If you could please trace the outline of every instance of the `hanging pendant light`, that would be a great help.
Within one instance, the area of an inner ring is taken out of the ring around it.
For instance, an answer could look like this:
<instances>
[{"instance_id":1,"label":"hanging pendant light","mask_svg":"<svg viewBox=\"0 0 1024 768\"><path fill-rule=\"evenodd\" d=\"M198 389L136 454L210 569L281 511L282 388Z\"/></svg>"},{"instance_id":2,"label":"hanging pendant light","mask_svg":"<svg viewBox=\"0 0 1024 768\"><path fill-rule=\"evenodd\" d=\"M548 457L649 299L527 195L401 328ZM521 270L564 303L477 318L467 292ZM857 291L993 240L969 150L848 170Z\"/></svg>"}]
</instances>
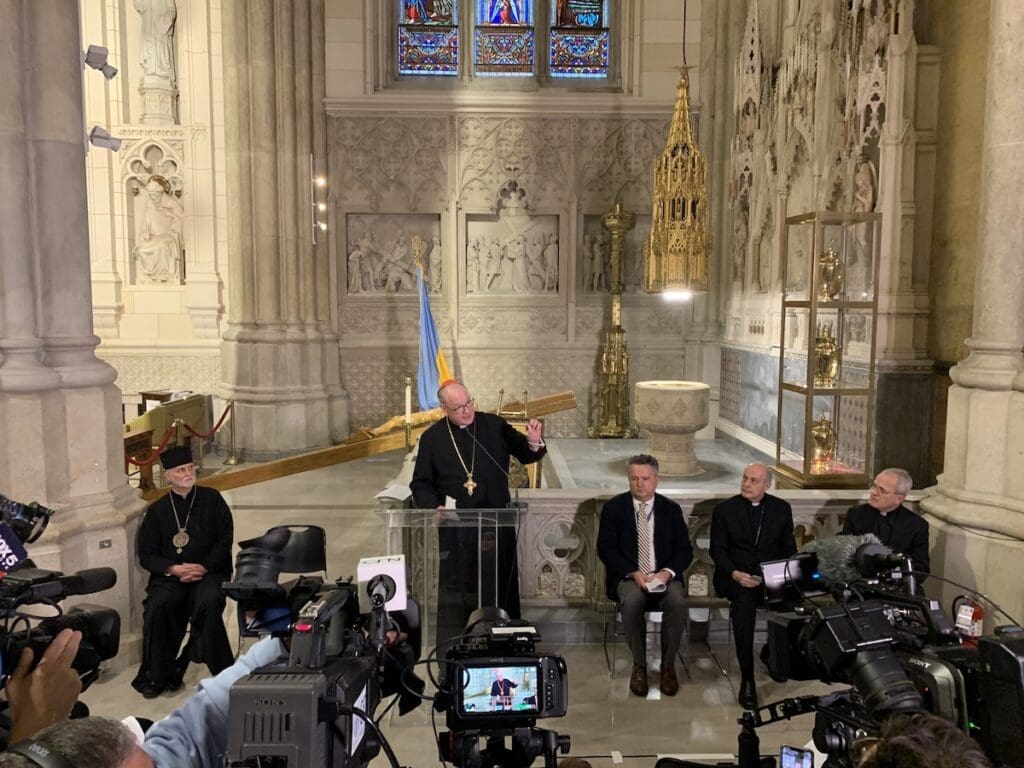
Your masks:
<instances>
[{"instance_id":1,"label":"hanging pendant light","mask_svg":"<svg viewBox=\"0 0 1024 768\"><path fill-rule=\"evenodd\" d=\"M686 10L684 5L684 54L680 80L666 147L655 166L651 229L644 243L644 287L647 292L664 294L667 298L688 298L694 294L707 291L709 254L711 242L708 226L706 160L694 141L688 95L689 82L685 57L685 18Z\"/></svg>"}]
</instances>

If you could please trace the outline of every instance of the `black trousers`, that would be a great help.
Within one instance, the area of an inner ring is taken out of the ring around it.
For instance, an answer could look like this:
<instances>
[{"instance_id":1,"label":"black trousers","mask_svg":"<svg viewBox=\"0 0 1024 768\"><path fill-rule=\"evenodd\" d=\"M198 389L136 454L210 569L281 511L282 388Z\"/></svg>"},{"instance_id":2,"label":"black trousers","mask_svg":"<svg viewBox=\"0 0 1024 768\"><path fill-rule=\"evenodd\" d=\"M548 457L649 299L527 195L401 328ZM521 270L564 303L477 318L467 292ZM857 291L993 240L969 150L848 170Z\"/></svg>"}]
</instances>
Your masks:
<instances>
[{"instance_id":1,"label":"black trousers","mask_svg":"<svg viewBox=\"0 0 1024 768\"><path fill-rule=\"evenodd\" d=\"M436 618L436 643L440 647L445 640L462 634L470 615L479 606L497 606L505 610L513 620L520 618L521 612L518 577L515 530L508 527L489 527L485 526L480 535L474 526L441 526L438 530L439 541L438 596Z\"/></svg>"},{"instance_id":2,"label":"black trousers","mask_svg":"<svg viewBox=\"0 0 1024 768\"><path fill-rule=\"evenodd\" d=\"M232 664L234 659L222 617L226 601L220 586L227 578L225 574L207 574L199 582L185 583L173 577L153 577L147 588L147 596L144 602L142 663L138 678L146 677L156 684L166 684L181 676L189 660L205 662L211 673L215 675ZM191 628L190 639L179 668L178 655L185 632L190 624Z\"/></svg>"},{"instance_id":3,"label":"black trousers","mask_svg":"<svg viewBox=\"0 0 1024 768\"><path fill-rule=\"evenodd\" d=\"M763 591L761 587L751 588L740 587L737 583L730 593L730 619L733 631L736 653L741 675L744 679L754 679L754 658L753 649L757 607L763 604Z\"/></svg>"}]
</instances>

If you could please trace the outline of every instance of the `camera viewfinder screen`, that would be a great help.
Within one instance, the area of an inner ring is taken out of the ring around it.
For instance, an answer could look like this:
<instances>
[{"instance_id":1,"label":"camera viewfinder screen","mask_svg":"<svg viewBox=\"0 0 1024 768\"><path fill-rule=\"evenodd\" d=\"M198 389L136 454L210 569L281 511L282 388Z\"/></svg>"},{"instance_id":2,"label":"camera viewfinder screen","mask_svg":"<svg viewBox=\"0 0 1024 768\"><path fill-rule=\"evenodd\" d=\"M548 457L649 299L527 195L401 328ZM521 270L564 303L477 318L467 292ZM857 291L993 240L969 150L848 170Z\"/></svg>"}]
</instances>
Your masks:
<instances>
[{"instance_id":1,"label":"camera viewfinder screen","mask_svg":"<svg viewBox=\"0 0 1024 768\"><path fill-rule=\"evenodd\" d=\"M496 666L471 667L463 671L463 679L467 681L463 690L460 714L464 716L485 716L489 714L535 714L539 712L538 701L538 686L539 668L535 665L506 665Z\"/></svg>"}]
</instances>

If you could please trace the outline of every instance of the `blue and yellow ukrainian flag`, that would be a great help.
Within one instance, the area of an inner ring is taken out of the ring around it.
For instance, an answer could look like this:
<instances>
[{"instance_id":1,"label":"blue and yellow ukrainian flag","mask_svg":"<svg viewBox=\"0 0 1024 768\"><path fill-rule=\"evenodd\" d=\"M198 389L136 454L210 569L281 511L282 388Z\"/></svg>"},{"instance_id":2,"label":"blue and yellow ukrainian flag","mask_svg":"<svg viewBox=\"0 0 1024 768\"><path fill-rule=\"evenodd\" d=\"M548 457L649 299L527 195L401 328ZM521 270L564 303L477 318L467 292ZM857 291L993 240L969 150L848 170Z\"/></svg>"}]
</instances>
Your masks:
<instances>
[{"instance_id":1,"label":"blue and yellow ukrainian flag","mask_svg":"<svg viewBox=\"0 0 1024 768\"><path fill-rule=\"evenodd\" d=\"M420 410L428 410L439 406L437 391L440 383L453 378L440 345L437 330L432 317L423 272L423 265L417 258L417 279L420 307L420 331L419 360L417 376L418 395Z\"/></svg>"}]
</instances>

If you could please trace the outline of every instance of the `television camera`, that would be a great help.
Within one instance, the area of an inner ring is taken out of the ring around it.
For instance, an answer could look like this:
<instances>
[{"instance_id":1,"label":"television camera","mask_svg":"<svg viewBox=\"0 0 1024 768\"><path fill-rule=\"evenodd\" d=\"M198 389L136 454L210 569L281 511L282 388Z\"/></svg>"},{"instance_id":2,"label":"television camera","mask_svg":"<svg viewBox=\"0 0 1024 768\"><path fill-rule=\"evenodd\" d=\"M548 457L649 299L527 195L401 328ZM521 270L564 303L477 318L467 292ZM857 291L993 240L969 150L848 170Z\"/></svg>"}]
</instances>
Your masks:
<instances>
[{"instance_id":1,"label":"television camera","mask_svg":"<svg viewBox=\"0 0 1024 768\"><path fill-rule=\"evenodd\" d=\"M66 575L58 571L37 568L23 545L36 542L45 530L54 511L37 503L23 504L0 493L0 621L0 678L4 685L16 667L24 649L29 647L33 653L33 669L58 633L67 628L82 632L82 639L71 667L81 676L83 691L98 678L101 663L118 655L120 634L120 616L114 609L83 603L65 611L58 603L66 597L91 594L111 588L116 584L116 572L111 568L93 568ZM25 612L24 606L45 604L56 611L56 615L42 617ZM31 622L38 619L38 624L32 626Z\"/></svg>"},{"instance_id":2,"label":"television camera","mask_svg":"<svg viewBox=\"0 0 1024 768\"><path fill-rule=\"evenodd\" d=\"M831 590L831 604L806 603L791 611L772 613L768 619L768 664L771 677L779 682L791 679L849 683L853 688L835 694L787 699L744 714L738 748L741 768L758 764L756 727L815 711L813 735L815 746L828 756L826 767L853 768L850 747L857 738L878 735L882 721L893 714L928 711L948 719L976 739L995 765L1024 766L1024 630L1017 626L998 629L994 635L981 637L976 649L965 645L937 601L920 594L912 561L891 551L870 535L825 538L789 560L764 564L769 602L804 598Z\"/></svg>"},{"instance_id":3,"label":"television camera","mask_svg":"<svg viewBox=\"0 0 1024 768\"><path fill-rule=\"evenodd\" d=\"M358 585L344 578L331 582L305 575L279 585L280 572L326 571L323 528L278 526L259 538L241 542L233 581L223 584L224 592L237 601L240 630L244 636L271 635L284 639L290 652L287 660L260 669L236 682L230 691L227 765L271 768L331 766L349 768L364 766L384 748L394 766L398 764L371 717L382 696L400 692L400 711L404 712L418 704L419 696L407 688L424 685L410 671L419 653L419 624L415 601L410 599L405 611L388 612L385 605L397 594L405 595L404 562L397 580L394 569L369 580L366 589L372 608L370 616L360 615Z\"/></svg>"},{"instance_id":4,"label":"television camera","mask_svg":"<svg viewBox=\"0 0 1024 768\"><path fill-rule=\"evenodd\" d=\"M536 642L541 638L533 626L511 621L502 608L484 607L471 614L464 633L446 654L447 669L434 705L436 710L445 712L448 731L439 735L438 744L442 757L460 768L479 768L484 765L524 768L542 754L547 768L555 768L557 752L568 753L571 740L552 731L535 727L537 719L565 716L568 703L568 679L565 661L561 657L536 653ZM511 747L506 747L505 738L511 737ZM481 750L480 739L485 739L486 746Z\"/></svg>"}]
</instances>

